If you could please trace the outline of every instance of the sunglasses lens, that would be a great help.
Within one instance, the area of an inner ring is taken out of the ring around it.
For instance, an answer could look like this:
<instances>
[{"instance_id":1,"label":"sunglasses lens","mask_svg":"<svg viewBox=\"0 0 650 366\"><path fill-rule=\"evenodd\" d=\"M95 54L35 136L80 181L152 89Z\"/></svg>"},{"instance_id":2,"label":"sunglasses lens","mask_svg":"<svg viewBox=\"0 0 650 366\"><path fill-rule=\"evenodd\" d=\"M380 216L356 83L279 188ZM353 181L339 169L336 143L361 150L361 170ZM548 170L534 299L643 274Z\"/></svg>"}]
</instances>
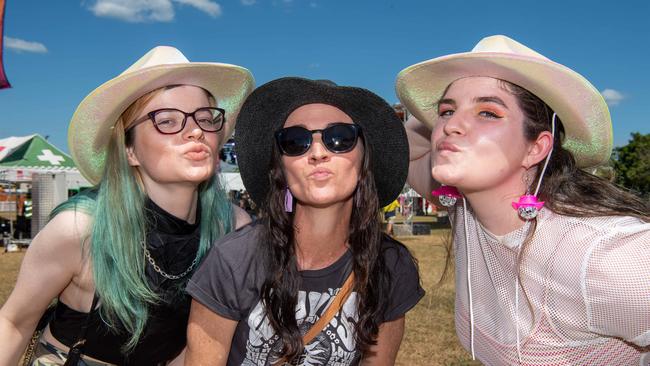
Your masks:
<instances>
[{"instance_id":1,"label":"sunglasses lens","mask_svg":"<svg viewBox=\"0 0 650 366\"><path fill-rule=\"evenodd\" d=\"M358 137L358 131L355 125L351 124L336 124L325 129L322 134L322 138L325 145L331 152L339 153L348 152L354 148Z\"/></svg>"},{"instance_id":2,"label":"sunglasses lens","mask_svg":"<svg viewBox=\"0 0 650 366\"><path fill-rule=\"evenodd\" d=\"M312 141L312 135L310 131L301 127L291 127L280 130L277 134L277 139L280 149L285 155L296 156L303 154L309 149Z\"/></svg>"}]
</instances>

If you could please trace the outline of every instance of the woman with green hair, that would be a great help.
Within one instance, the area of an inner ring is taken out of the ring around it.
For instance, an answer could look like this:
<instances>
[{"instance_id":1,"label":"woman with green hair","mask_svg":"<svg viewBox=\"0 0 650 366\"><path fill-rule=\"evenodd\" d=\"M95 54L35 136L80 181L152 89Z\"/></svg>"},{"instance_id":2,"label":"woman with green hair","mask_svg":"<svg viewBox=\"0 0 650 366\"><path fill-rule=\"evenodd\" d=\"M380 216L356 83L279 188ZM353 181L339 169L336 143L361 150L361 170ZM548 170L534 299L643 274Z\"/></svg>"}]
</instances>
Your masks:
<instances>
[{"instance_id":1,"label":"woman with green hair","mask_svg":"<svg viewBox=\"0 0 650 366\"><path fill-rule=\"evenodd\" d=\"M41 316L54 298L58 299L53 316L36 344L33 365L139 365L182 364L190 300L184 291L187 280L214 241L232 230L249 222L251 218L230 203L215 173L219 148L231 135L242 100L252 91L253 79L247 69L232 65L213 63L190 63L180 51L171 47L156 47L120 75L97 88L82 101L72 118L69 130L70 150L80 171L96 187L72 198L54 210L50 221L33 240L25 256L14 291L0 311L0 365L17 364Z\"/></svg>"}]
</instances>

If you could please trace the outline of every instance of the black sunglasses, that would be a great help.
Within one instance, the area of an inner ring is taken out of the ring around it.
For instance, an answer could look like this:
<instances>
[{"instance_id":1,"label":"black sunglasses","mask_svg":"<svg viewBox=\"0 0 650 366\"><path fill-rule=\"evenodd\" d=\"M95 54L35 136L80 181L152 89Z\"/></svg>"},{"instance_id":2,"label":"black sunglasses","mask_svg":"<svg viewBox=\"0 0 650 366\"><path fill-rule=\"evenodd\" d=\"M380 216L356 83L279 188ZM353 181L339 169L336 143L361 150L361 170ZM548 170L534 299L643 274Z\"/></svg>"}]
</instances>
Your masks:
<instances>
[{"instance_id":1,"label":"black sunglasses","mask_svg":"<svg viewBox=\"0 0 650 366\"><path fill-rule=\"evenodd\" d=\"M356 145L361 129L358 125L340 122L331 124L324 129L309 130L300 126L294 126L281 129L274 134L279 148L282 154L289 156L298 156L307 152L310 148L313 142L313 133L320 133L324 146L333 153L345 153L351 151Z\"/></svg>"}]
</instances>

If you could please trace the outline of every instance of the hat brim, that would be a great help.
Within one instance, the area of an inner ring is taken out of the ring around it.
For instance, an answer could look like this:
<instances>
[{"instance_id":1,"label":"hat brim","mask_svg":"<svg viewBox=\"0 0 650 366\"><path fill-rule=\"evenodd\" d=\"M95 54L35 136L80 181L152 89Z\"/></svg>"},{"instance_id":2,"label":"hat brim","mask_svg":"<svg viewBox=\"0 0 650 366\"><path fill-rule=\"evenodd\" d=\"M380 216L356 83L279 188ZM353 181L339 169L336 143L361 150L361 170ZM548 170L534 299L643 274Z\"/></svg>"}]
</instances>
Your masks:
<instances>
[{"instance_id":1,"label":"hat brim","mask_svg":"<svg viewBox=\"0 0 650 366\"><path fill-rule=\"evenodd\" d=\"M92 92L80 103L71 120L68 132L68 141L71 154L82 175L92 184L98 184L101 180L104 169L107 148L114 125L121 114L142 95L159 88L169 85L192 85L200 87L211 93L215 98L219 107L225 109L226 124L221 133L219 149L232 134L240 107L247 95L252 91L254 82L251 74L247 69L234 65L218 63L185 63L154 66L119 76L101 85Z\"/></svg>"},{"instance_id":2,"label":"hat brim","mask_svg":"<svg viewBox=\"0 0 650 366\"><path fill-rule=\"evenodd\" d=\"M453 82L461 78L485 76L504 80L524 88L537 96L553 109L562 121L565 131L563 147L572 153L579 167L583 168L602 164L610 158L613 142L611 118L605 100L595 87L579 74L564 66L546 59L502 53L476 52L469 52L440 57L413 65L401 71L398 75L396 85L397 94L409 112L432 129L437 118L435 105L447 87Z\"/></svg>"},{"instance_id":3,"label":"hat brim","mask_svg":"<svg viewBox=\"0 0 650 366\"><path fill-rule=\"evenodd\" d=\"M338 108L350 116L353 121L361 127L366 149L371 149L372 162L371 169L375 179L380 206L384 206L393 201L401 191L405 183L408 170L408 144L403 124L392 108L380 97L365 89L350 87L328 85L324 83L301 78L282 78L267 83L257 88L246 100L239 116L237 132L235 136L238 163L243 183L253 200L259 205L266 199L270 183L268 175L271 165L272 154L275 143L274 133L284 125L288 116L296 109L304 105L315 103L329 104Z\"/></svg>"}]
</instances>

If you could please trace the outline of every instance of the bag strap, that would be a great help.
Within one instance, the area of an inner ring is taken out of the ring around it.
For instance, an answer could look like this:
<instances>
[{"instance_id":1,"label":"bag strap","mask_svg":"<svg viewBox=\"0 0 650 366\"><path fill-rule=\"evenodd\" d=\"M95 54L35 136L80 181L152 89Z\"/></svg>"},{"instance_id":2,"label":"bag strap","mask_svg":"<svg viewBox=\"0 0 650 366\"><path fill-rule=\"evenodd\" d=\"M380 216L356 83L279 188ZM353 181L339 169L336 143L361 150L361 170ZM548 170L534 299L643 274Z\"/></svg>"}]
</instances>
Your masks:
<instances>
[{"instance_id":1,"label":"bag strap","mask_svg":"<svg viewBox=\"0 0 650 366\"><path fill-rule=\"evenodd\" d=\"M79 336L77 338L74 344L70 347L66 361L63 366L77 366L79 361L81 358L83 350L86 340L86 336L91 316L98 302L99 297L95 292L93 299L90 310L87 315L84 323L80 330Z\"/></svg>"},{"instance_id":2,"label":"bag strap","mask_svg":"<svg viewBox=\"0 0 650 366\"><path fill-rule=\"evenodd\" d=\"M325 311L321 316L302 337L304 346L312 341L326 326L341 309L351 293L353 288L354 280L354 272L351 271L338 293ZM282 365L286 362L286 358L283 357L272 366L278 366Z\"/></svg>"},{"instance_id":3,"label":"bag strap","mask_svg":"<svg viewBox=\"0 0 650 366\"><path fill-rule=\"evenodd\" d=\"M352 270L346 280L330 305L317 322L312 325L308 331L303 337L303 344L307 345L309 343L319 334L332 319L340 310L348 298L352 291L354 280L354 272Z\"/></svg>"}]
</instances>

